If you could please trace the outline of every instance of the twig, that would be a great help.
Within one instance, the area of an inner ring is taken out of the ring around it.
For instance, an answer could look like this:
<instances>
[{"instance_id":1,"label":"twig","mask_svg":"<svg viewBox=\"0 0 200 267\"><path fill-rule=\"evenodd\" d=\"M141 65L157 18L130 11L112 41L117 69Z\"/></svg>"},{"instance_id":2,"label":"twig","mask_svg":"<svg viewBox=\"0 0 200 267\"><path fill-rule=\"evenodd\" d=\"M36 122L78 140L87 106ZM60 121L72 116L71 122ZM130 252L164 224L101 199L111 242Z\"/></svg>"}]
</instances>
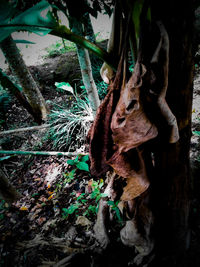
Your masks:
<instances>
[{"instance_id":1,"label":"twig","mask_svg":"<svg viewBox=\"0 0 200 267\"><path fill-rule=\"evenodd\" d=\"M80 153L76 152L65 152L49 151L12 151L6 150L2 150L1 149L0 154L15 155L34 155L51 156L69 156L71 157L79 155L86 155L89 153L85 153L81 152Z\"/></svg>"},{"instance_id":2,"label":"twig","mask_svg":"<svg viewBox=\"0 0 200 267\"><path fill-rule=\"evenodd\" d=\"M39 130L50 127L50 125L48 124L43 124L45 125L37 126L22 128L20 128L6 131L2 132L0 132L0 135L14 134L17 133L22 132L35 130Z\"/></svg>"}]
</instances>

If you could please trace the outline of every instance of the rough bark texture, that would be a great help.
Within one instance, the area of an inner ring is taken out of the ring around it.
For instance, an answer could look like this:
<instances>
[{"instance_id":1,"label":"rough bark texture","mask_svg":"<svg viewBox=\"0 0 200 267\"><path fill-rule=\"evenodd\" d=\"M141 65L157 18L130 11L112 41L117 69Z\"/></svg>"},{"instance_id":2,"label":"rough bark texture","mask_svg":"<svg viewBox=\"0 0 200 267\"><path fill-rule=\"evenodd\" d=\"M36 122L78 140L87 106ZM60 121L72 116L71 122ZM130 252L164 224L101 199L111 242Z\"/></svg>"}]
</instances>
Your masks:
<instances>
[{"instance_id":1,"label":"rough bark texture","mask_svg":"<svg viewBox=\"0 0 200 267\"><path fill-rule=\"evenodd\" d=\"M45 101L36 83L32 77L23 60L22 56L21 56L17 47L11 36L10 36L1 42L0 46L7 60L12 71L19 81L22 87L24 93L35 114L38 118L38 121L42 122L41 121L46 119L48 111L46 106Z\"/></svg>"},{"instance_id":2,"label":"rough bark texture","mask_svg":"<svg viewBox=\"0 0 200 267\"><path fill-rule=\"evenodd\" d=\"M33 117L36 122L40 123L41 121L40 117L39 119L37 115L38 114L35 114L31 106L24 96L20 90L20 88L10 80L10 78L0 70L0 79L1 85L5 88L7 88L9 92L17 98L20 103Z\"/></svg>"}]
</instances>

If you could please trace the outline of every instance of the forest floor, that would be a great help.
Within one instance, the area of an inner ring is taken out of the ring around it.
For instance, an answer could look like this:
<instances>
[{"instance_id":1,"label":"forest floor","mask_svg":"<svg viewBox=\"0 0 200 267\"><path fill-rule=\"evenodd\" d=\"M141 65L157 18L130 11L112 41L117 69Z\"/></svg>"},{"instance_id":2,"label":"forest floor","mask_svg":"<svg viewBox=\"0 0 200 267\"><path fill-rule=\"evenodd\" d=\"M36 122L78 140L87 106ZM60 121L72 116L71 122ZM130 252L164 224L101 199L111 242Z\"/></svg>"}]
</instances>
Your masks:
<instances>
[{"instance_id":1,"label":"forest floor","mask_svg":"<svg viewBox=\"0 0 200 267\"><path fill-rule=\"evenodd\" d=\"M103 176L96 179L90 175L86 168L81 170L75 165L70 164L68 157L42 156L14 156L0 163L0 167L8 176L10 181L22 195L21 199L9 205L4 200L0 200L0 266L74 266L97 267L106 262L103 266L123 267L127 266L134 252L124 247L119 240L119 229L121 223L117 222L114 226L110 225L110 229L115 245L111 250L107 259L102 259L98 249L93 249L98 247L93 232L93 228L96 216L96 208L104 186ZM191 213L190 217L191 235L191 244L187 254L185 266L200 267L200 183L199 179L200 167L200 137L193 133L191 143L191 162L193 178L193 187L191 197ZM40 131L25 132L0 138L0 145L2 149L13 150L52 150L52 141L46 136L47 128ZM48 68L52 66L49 59L41 66L34 66L29 68L40 77L45 99L61 105L71 99L64 93L55 90L54 79L63 79L63 74L55 70L60 63L61 58L57 57L53 59L55 64L51 72ZM22 109L17 101L13 101L8 114L7 123L8 129L32 126L34 125L30 116ZM196 73L194 85L194 99L192 131L200 131L200 73ZM87 165L89 159L79 156L77 162L83 162ZM44 81L44 68L48 69L48 80ZM77 80L81 71L77 69L78 76L72 78ZM85 152L89 151L86 144ZM67 75L71 75L70 70Z\"/></svg>"}]
</instances>

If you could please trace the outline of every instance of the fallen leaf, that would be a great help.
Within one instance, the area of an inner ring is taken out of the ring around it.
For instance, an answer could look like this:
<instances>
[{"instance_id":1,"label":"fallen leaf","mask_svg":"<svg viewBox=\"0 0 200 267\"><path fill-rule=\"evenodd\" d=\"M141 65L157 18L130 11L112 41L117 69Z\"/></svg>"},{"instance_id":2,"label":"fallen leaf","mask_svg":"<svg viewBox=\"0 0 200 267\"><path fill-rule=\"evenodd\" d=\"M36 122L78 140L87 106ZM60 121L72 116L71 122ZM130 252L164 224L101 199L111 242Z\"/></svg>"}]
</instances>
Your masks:
<instances>
[{"instance_id":1,"label":"fallen leaf","mask_svg":"<svg viewBox=\"0 0 200 267\"><path fill-rule=\"evenodd\" d=\"M19 209L23 211L25 211L29 209L25 206L23 206Z\"/></svg>"},{"instance_id":2,"label":"fallen leaf","mask_svg":"<svg viewBox=\"0 0 200 267\"><path fill-rule=\"evenodd\" d=\"M83 216L78 216L76 221L76 225L87 226L91 225L93 223L85 217Z\"/></svg>"},{"instance_id":3,"label":"fallen leaf","mask_svg":"<svg viewBox=\"0 0 200 267\"><path fill-rule=\"evenodd\" d=\"M52 199L54 195L53 194L49 196L48 199L48 200Z\"/></svg>"}]
</instances>

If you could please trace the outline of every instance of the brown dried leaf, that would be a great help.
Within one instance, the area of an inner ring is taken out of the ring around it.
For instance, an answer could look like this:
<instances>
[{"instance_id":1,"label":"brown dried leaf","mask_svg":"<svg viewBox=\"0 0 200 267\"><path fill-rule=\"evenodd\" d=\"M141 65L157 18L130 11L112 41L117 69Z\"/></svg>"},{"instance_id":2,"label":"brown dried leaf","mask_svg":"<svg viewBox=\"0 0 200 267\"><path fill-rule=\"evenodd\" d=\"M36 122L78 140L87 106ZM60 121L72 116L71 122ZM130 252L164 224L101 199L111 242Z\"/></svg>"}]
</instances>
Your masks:
<instances>
[{"instance_id":1,"label":"brown dried leaf","mask_svg":"<svg viewBox=\"0 0 200 267\"><path fill-rule=\"evenodd\" d=\"M147 190L149 186L149 182L144 180L142 177L134 177L136 178L131 178L127 179L127 184L124 188L124 191L121 197L121 200L124 201L128 201L133 199L139 196L145 191Z\"/></svg>"}]
</instances>

